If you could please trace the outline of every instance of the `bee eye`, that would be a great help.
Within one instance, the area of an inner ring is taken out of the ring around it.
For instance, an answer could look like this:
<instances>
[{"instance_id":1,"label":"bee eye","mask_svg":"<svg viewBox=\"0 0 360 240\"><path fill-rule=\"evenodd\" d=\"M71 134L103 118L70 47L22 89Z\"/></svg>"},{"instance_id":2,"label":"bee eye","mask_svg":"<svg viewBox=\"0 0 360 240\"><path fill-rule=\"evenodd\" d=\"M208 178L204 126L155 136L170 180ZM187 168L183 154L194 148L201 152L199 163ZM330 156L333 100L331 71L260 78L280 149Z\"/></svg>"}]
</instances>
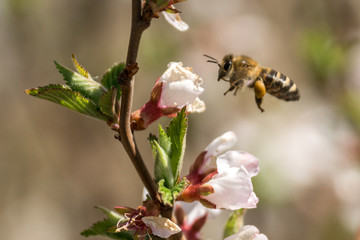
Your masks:
<instances>
[{"instance_id":1,"label":"bee eye","mask_svg":"<svg viewBox=\"0 0 360 240\"><path fill-rule=\"evenodd\" d=\"M226 71L228 71L230 68L232 64L232 62L230 61L226 61L224 64L223 69Z\"/></svg>"}]
</instances>

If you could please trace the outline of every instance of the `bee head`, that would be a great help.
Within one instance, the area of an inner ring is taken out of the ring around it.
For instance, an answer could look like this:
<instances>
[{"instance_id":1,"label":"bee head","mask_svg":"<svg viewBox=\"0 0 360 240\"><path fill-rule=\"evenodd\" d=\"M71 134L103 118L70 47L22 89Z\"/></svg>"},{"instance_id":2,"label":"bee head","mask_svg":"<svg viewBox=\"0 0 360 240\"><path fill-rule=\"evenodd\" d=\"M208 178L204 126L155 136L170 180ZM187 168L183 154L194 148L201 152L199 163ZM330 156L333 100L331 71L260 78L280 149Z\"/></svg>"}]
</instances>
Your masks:
<instances>
[{"instance_id":1,"label":"bee head","mask_svg":"<svg viewBox=\"0 0 360 240\"><path fill-rule=\"evenodd\" d=\"M218 82L221 78L222 79L228 75L231 70L233 66L233 55L231 54L225 55L220 65L218 66L220 67L218 75ZM229 80L228 78L227 80Z\"/></svg>"},{"instance_id":2,"label":"bee head","mask_svg":"<svg viewBox=\"0 0 360 240\"><path fill-rule=\"evenodd\" d=\"M228 74L232 68L233 62L233 55L231 54L226 55L223 59L221 63L221 65L218 60L208 55L203 54L205 55L203 56L210 58L210 59L206 61L209 62L217 64L219 67L218 77L218 81L228 75Z\"/></svg>"}]
</instances>

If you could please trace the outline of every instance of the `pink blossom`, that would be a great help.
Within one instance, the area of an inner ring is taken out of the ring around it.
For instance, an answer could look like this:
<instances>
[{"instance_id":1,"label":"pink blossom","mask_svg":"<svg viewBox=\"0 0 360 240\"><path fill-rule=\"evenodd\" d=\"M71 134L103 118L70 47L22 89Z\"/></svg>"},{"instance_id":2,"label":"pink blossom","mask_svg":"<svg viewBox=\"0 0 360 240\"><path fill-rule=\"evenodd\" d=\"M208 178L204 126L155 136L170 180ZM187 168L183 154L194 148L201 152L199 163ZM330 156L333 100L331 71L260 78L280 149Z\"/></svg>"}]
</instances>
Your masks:
<instances>
[{"instance_id":1,"label":"pink blossom","mask_svg":"<svg viewBox=\"0 0 360 240\"><path fill-rule=\"evenodd\" d=\"M224 239L225 240L268 240L268 239L264 234L260 234L260 232L255 226L251 225L245 225L240 229L238 233L232 235Z\"/></svg>"},{"instance_id":2,"label":"pink blossom","mask_svg":"<svg viewBox=\"0 0 360 240\"><path fill-rule=\"evenodd\" d=\"M251 177L255 176L259 173L258 159L251 154L241 151L228 151L220 156L220 154L234 145L237 136L232 132L227 132L210 143L206 150L200 154L192 166L187 177L190 183L189 187L183 191L179 199L188 202L199 200L204 206L212 208L221 208L233 210L244 208L255 208L258 201L258 199L253 191Z\"/></svg>"},{"instance_id":3,"label":"pink blossom","mask_svg":"<svg viewBox=\"0 0 360 240\"><path fill-rule=\"evenodd\" d=\"M189 203L177 201L175 205L175 210L174 215L178 224L181 229L183 234L187 240L201 240L201 235L200 231L206 222L208 218L213 218L219 214L221 210L217 209L212 209L206 208L199 203L200 202L195 202Z\"/></svg>"},{"instance_id":4,"label":"pink blossom","mask_svg":"<svg viewBox=\"0 0 360 240\"><path fill-rule=\"evenodd\" d=\"M141 130L146 129L148 125L162 116L174 117L185 105L187 113L196 112L201 112L205 110L205 104L198 97L204 90L201 86L203 80L197 75L192 72L190 68L184 68L182 62L172 62L168 64L168 68L157 81L151 93L150 100L140 109L132 113L131 118L131 125L133 130Z\"/></svg>"}]
</instances>

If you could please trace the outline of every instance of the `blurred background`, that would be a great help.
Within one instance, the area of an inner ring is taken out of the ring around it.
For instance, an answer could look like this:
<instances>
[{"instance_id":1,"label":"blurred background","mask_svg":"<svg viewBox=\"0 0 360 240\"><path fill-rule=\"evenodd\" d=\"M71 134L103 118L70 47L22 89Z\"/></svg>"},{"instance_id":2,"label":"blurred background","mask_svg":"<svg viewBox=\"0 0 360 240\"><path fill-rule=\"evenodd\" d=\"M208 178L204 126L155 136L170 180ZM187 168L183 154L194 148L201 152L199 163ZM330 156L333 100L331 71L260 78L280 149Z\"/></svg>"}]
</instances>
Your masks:
<instances>
[{"instance_id":1,"label":"blurred background","mask_svg":"<svg viewBox=\"0 0 360 240\"><path fill-rule=\"evenodd\" d=\"M255 225L271 239L346 240L359 239L360 211L360 1L354 0L284 0L263 1L231 0L223 1L190 0L177 5L183 19L191 27L186 33L178 32L161 17L153 20L151 26L143 35L138 58L140 70L137 76L133 109L138 109L149 99L150 91L155 81L163 72L170 61L181 61L204 79L205 92L201 96L207 107L205 113L190 115L183 175L195 158L214 138L229 130L233 130L239 138L235 148L252 153L260 159L260 174L253 179L256 194L261 198L258 207L247 212L245 223ZM102 122L85 117L55 104L25 95L24 89L54 83L62 83L62 77L55 68L53 60L72 68L71 53L75 54L82 65L94 76L101 76L113 63L125 60L130 28L130 1L120 0L26 0L1 0L0 6L0 97L2 109L0 135L0 218L1 238L9 240L22 239L84 239L79 233L104 216L93 206L100 205L110 208L116 205L136 207L141 204L142 184L121 145L114 138L114 133ZM216 82L218 66L207 62L202 55L207 54L219 59L228 53L249 55L264 66L272 67L290 77L296 82L301 94L300 102L283 102L269 95L265 96L263 106L266 110L263 114L257 109L252 91L222 96L229 86L227 82ZM152 125L148 130L136 133L136 138L148 166L152 170L152 157L146 138L150 132L157 133L157 124L166 125L170 120L164 118ZM225 212L219 219L209 221L202 234L205 239L221 239L223 226L229 213Z\"/></svg>"}]
</instances>

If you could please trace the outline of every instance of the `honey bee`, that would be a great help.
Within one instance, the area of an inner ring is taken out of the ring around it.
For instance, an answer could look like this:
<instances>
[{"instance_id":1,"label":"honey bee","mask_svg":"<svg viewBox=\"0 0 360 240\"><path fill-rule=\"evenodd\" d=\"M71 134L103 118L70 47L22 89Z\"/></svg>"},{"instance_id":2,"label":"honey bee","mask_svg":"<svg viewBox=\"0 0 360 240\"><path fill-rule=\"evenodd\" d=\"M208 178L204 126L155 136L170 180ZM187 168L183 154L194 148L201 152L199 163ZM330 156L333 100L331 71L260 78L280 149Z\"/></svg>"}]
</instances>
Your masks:
<instances>
[{"instance_id":1,"label":"honey bee","mask_svg":"<svg viewBox=\"0 0 360 240\"><path fill-rule=\"evenodd\" d=\"M206 55L203 56L211 59L206 61L219 65L218 77L218 81L223 80L230 83L230 87L224 94L224 95L234 90L234 95L236 95L238 89L242 89L245 87L253 88L255 95L255 102L262 113L264 110L261 106L264 96L266 92L282 100L289 101L299 101L300 95L295 83L290 78L279 72L268 67L262 67L254 60L249 57L242 55L235 57L232 54L228 54L222 59L221 63L213 57Z\"/></svg>"}]
</instances>

